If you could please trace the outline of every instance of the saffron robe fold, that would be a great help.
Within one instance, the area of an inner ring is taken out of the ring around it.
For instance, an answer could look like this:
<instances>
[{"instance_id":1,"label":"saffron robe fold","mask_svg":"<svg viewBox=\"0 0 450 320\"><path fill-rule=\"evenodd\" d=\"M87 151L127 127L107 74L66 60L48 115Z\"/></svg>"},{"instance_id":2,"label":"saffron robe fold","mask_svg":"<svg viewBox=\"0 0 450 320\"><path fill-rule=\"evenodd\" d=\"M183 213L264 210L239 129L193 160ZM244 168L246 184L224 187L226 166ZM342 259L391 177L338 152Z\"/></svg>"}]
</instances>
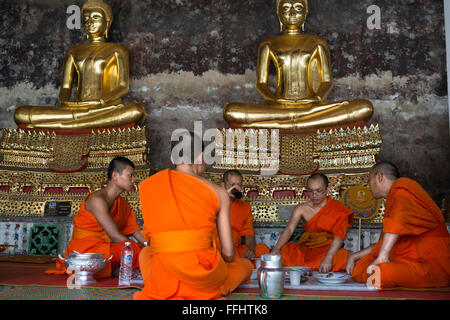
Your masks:
<instances>
[{"instance_id":1,"label":"saffron robe fold","mask_svg":"<svg viewBox=\"0 0 450 320\"><path fill-rule=\"evenodd\" d=\"M91 192L83 201L77 214L73 219L73 228L72 237L65 250L65 257L74 251L82 253L103 253L105 259L109 258L113 252L113 258L107 262L105 268L98 272L95 276L97 279L111 276L112 270L120 265L121 251L126 241L116 243L112 243L109 237L96 220L95 216L86 209L85 205L86 199L92 194ZM119 196L115 200L109 212L114 221L123 235L129 236L142 228L137 224L135 214L128 204L123 198ZM52 268L45 271L46 274L63 274L68 273L63 261L57 258L56 265L56 269ZM140 252L140 248L135 242L130 240L133 250L133 268L138 268L138 257Z\"/></svg>"},{"instance_id":2,"label":"saffron robe fold","mask_svg":"<svg viewBox=\"0 0 450 320\"><path fill-rule=\"evenodd\" d=\"M288 266L303 266L307 267L318 268L326 255L334 238L340 238L345 240L347 231L353 222L353 212L338 201L328 197L327 204L308 221L303 225L304 232L297 243L288 243L282 247L281 252L283 265ZM350 254L346 249L342 248L335 253L332 262L332 271L340 271L345 269L346 262Z\"/></svg>"},{"instance_id":3,"label":"saffron robe fold","mask_svg":"<svg viewBox=\"0 0 450 320\"><path fill-rule=\"evenodd\" d=\"M355 280L364 283L368 279L367 268L377 257L381 247L384 234L389 233L400 235L398 239L391 250L389 258L390 262L379 264L380 270L380 288L401 287L437 287L450 285L450 238L442 212L425 190L416 182L407 178L399 178L394 182L386 199L383 223L383 231L378 242L374 246L371 252L356 262L352 275Z\"/></svg>"},{"instance_id":4,"label":"saffron robe fold","mask_svg":"<svg viewBox=\"0 0 450 320\"><path fill-rule=\"evenodd\" d=\"M144 222L144 235L150 246L143 249L140 256L140 267L145 285L142 291L136 292L134 296L135 300L154 299L218 299L232 291L241 283L247 280L251 275L253 266L249 260L240 258L231 263L226 263L218 250L214 247L213 232L216 227L217 214L220 208L220 202L214 189L201 180L189 175L178 171L168 169L159 172L141 182L139 189L141 205Z\"/></svg>"},{"instance_id":5,"label":"saffron robe fold","mask_svg":"<svg viewBox=\"0 0 450 320\"><path fill-rule=\"evenodd\" d=\"M233 242L235 249L236 257L243 257L248 250L248 246L242 243L242 237L249 236L255 236L253 225L253 216L251 212L251 205L244 201L240 199L236 199L231 202L230 211L230 219L232 230ZM258 259L264 254L270 254L270 249L264 244L257 244L255 250L255 255ZM216 245L220 250L220 240L218 236L217 229L215 229L214 234Z\"/></svg>"}]
</instances>

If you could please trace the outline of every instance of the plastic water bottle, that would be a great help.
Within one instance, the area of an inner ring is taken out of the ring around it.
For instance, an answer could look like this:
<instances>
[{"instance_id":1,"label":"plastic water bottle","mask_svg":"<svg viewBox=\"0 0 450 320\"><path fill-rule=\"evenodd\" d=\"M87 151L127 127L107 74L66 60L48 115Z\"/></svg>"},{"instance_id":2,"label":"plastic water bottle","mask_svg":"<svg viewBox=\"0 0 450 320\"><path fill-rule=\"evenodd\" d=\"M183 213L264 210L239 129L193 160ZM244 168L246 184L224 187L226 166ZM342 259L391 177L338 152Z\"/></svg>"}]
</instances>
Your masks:
<instances>
[{"instance_id":1,"label":"plastic water bottle","mask_svg":"<svg viewBox=\"0 0 450 320\"><path fill-rule=\"evenodd\" d=\"M130 242L126 242L124 247L122 250L121 260L119 274L119 286L129 286L131 283L132 270L133 256L133 250Z\"/></svg>"}]
</instances>

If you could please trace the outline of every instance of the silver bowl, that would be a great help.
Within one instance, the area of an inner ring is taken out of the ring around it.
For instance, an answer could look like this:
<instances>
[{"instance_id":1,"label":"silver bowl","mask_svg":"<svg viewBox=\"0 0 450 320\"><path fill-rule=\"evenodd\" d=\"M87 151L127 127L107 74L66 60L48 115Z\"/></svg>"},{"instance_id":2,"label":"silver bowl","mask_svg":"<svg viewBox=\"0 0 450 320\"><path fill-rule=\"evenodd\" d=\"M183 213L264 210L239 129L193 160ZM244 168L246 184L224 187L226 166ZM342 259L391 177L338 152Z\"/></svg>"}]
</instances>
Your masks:
<instances>
[{"instance_id":1,"label":"silver bowl","mask_svg":"<svg viewBox=\"0 0 450 320\"><path fill-rule=\"evenodd\" d=\"M65 258L60 255L59 254L59 258L64 261L68 272L75 274L75 285L87 285L96 283L96 280L94 279L94 275L101 270L106 266L106 262L112 259L113 255L107 259L105 259L103 253L81 253L74 251L74 253L69 254L67 258Z\"/></svg>"}]
</instances>

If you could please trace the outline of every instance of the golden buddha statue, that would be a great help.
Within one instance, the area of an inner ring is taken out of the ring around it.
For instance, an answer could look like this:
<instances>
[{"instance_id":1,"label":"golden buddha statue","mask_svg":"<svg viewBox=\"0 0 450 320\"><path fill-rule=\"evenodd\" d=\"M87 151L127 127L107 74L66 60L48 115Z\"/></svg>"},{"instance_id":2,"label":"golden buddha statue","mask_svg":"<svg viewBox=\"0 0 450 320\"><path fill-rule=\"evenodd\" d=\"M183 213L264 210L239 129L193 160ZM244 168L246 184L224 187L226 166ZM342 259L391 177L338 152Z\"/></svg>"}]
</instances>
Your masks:
<instances>
[{"instance_id":1,"label":"golden buddha statue","mask_svg":"<svg viewBox=\"0 0 450 320\"><path fill-rule=\"evenodd\" d=\"M238 103L231 103L225 106L223 113L224 118L230 126L246 128L267 128L296 131L336 127L367 122L373 114L373 107L370 101L362 100L330 102L326 98L332 87L332 72L329 49L325 40L317 36L302 34L299 28L303 29L309 9L307 0L277 0L276 5L277 14L283 34L263 40L258 47L257 80L256 88L269 105L265 105ZM269 88L269 67L272 62L277 72L277 79L275 93Z\"/></svg>"},{"instance_id":2,"label":"golden buddha statue","mask_svg":"<svg viewBox=\"0 0 450 320\"><path fill-rule=\"evenodd\" d=\"M89 43L72 47L66 52L64 58L62 83L59 96L61 107L29 106L21 106L15 111L14 118L16 123L21 127L57 130L78 130L119 127L131 124L142 124L145 119L145 108L137 103L122 104L121 99L129 90L129 58L127 48L121 45L105 42L113 19L112 10L103 0L88 0L82 7L82 21ZM72 84L75 73L77 77L77 87L74 101L70 101L72 93Z\"/></svg>"}]
</instances>

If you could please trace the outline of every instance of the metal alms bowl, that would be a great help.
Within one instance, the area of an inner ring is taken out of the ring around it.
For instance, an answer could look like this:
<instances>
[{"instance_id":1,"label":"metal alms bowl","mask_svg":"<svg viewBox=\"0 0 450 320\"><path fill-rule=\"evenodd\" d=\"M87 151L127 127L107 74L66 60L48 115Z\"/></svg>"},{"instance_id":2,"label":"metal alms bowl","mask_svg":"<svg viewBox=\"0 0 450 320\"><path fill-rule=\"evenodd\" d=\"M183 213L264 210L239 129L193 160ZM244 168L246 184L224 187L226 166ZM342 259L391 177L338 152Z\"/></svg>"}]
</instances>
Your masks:
<instances>
[{"instance_id":1,"label":"metal alms bowl","mask_svg":"<svg viewBox=\"0 0 450 320\"><path fill-rule=\"evenodd\" d=\"M86 285L96 283L96 280L94 279L94 275L101 270L106 266L106 262L112 259L113 255L107 259L105 259L103 253L80 253L75 251L74 253L69 254L67 258L65 258L60 255L59 254L59 258L65 262L65 265L68 271L75 274L75 284L82 285Z\"/></svg>"}]
</instances>

